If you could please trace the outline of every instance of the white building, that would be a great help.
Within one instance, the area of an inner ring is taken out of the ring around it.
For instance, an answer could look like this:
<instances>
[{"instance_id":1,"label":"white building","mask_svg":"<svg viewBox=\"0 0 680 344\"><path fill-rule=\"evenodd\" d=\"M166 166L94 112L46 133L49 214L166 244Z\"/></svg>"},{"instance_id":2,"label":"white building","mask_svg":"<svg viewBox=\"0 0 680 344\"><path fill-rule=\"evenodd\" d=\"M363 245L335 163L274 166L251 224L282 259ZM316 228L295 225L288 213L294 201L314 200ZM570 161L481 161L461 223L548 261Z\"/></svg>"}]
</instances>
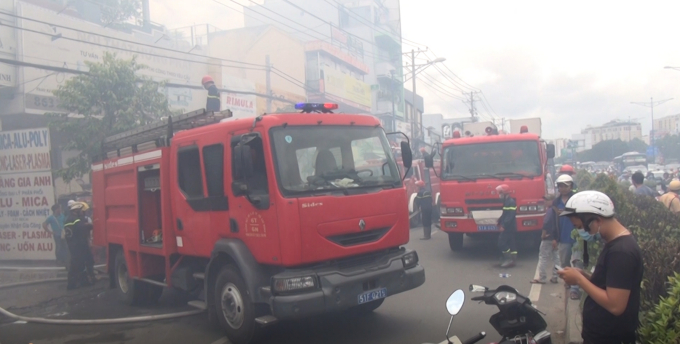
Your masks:
<instances>
[{"instance_id":1,"label":"white building","mask_svg":"<svg viewBox=\"0 0 680 344\"><path fill-rule=\"evenodd\" d=\"M618 121L614 120L604 124L604 125L597 127L588 127L580 132L590 137L591 142L591 146L603 141L620 139L625 142L628 142L634 139L642 139L641 123Z\"/></svg>"},{"instance_id":2,"label":"white building","mask_svg":"<svg viewBox=\"0 0 680 344\"><path fill-rule=\"evenodd\" d=\"M654 119L654 130L656 133L655 137L662 137L668 134L672 135L680 133L680 113L675 115L667 116L662 118Z\"/></svg>"}]
</instances>

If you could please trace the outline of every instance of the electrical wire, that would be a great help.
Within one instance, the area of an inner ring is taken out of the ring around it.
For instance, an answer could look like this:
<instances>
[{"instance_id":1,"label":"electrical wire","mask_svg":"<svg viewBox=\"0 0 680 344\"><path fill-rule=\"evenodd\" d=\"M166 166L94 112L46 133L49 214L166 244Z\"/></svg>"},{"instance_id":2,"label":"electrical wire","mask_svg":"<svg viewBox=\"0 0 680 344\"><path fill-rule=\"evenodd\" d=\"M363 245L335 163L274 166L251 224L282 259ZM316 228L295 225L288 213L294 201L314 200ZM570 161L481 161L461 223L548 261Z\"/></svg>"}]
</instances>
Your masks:
<instances>
[{"instance_id":1,"label":"electrical wire","mask_svg":"<svg viewBox=\"0 0 680 344\"><path fill-rule=\"evenodd\" d=\"M336 0L332 0L336 5L331 4L328 0L323 0L327 3L332 7L340 10L341 6L344 9L348 10L348 14L353 17L374 28L375 30L388 35L392 35L392 33L385 31L381 28L362 17L358 13L354 12L351 8L344 6L337 1ZM414 42L404 38L400 35L396 35L398 39L403 42ZM407 43L407 45L415 47L421 47L421 46L425 47L426 45L418 43L413 44ZM355 16L350 15L354 14Z\"/></svg>"},{"instance_id":2,"label":"electrical wire","mask_svg":"<svg viewBox=\"0 0 680 344\"><path fill-rule=\"evenodd\" d=\"M161 50L203 58L208 58L204 55L197 54L178 50L154 45L134 41L92 32L78 29L71 27L47 22L31 18L21 16L10 13L4 11L0 11L0 15L5 15L17 18L19 19L31 21L76 32L88 34L119 41L129 43ZM236 63L250 66L263 67L261 68L267 67L263 65L227 59L215 58L210 57L213 59L231 63ZM0 25L9 26L5 24L0 24ZM80 41L84 43L88 41Z\"/></svg>"}]
</instances>

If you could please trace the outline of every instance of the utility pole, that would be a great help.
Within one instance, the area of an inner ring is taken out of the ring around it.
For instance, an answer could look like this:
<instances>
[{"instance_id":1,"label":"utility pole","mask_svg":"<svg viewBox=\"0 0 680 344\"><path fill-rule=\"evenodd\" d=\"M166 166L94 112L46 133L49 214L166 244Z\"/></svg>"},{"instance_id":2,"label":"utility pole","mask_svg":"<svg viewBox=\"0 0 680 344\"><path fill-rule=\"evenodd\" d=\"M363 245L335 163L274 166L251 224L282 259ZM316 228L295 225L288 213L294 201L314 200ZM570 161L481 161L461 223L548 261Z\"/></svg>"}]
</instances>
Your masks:
<instances>
[{"instance_id":1,"label":"utility pole","mask_svg":"<svg viewBox=\"0 0 680 344\"><path fill-rule=\"evenodd\" d=\"M415 132L417 122L416 117L416 112L417 114L416 107L416 79L415 56L415 51L413 48L411 51L411 63L412 69L411 67L412 77L412 116L411 120L412 124L411 129L411 137L414 138L416 137Z\"/></svg>"},{"instance_id":2,"label":"utility pole","mask_svg":"<svg viewBox=\"0 0 680 344\"><path fill-rule=\"evenodd\" d=\"M393 131L397 131L396 118L395 106L394 91L394 86L396 79L395 81L394 75L395 71L394 70L390 70L391 78L391 84L390 82L391 88L391 92L392 114L392 127Z\"/></svg>"},{"instance_id":3,"label":"utility pole","mask_svg":"<svg viewBox=\"0 0 680 344\"><path fill-rule=\"evenodd\" d=\"M472 121L473 122L477 121L476 120L476 116L477 112L475 106L475 101L479 100L475 98L475 94L479 92L470 91L469 95L469 100L465 101L464 102L469 104L470 108L470 113ZM463 92L463 93L466 97L468 94Z\"/></svg>"},{"instance_id":4,"label":"utility pole","mask_svg":"<svg viewBox=\"0 0 680 344\"><path fill-rule=\"evenodd\" d=\"M651 112L652 128L650 132L650 145L652 148L653 162L656 163L656 149L654 139L654 124L653 109L655 105L660 105L664 103L674 99L675 98L671 98L667 99L658 101L653 101L653 97L651 97L649 102L631 102L631 104L646 106L651 108Z\"/></svg>"},{"instance_id":5,"label":"utility pole","mask_svg":"<svg viewBox=\"0 0 680 344\"><path fill-rule=\"evenodd\" d=\"M272 109L272 102L271 95L272 97L271 83L270 72L271 74L270 56L266 54L265 58L266 72L266 93L268 96L266 104L266 111L267 113L271 113Z\"/></svg>"}]
</instances>

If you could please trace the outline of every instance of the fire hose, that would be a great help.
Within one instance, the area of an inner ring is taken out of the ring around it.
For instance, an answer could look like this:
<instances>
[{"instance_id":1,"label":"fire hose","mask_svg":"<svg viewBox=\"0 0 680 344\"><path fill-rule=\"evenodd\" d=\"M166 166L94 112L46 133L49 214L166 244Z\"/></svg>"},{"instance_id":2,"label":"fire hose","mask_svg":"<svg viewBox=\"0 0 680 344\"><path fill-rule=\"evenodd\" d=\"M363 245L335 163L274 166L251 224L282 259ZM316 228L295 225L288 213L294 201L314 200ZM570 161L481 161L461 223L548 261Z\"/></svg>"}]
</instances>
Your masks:
<instances>
[{"instance_id":1,"label":"fire hose","mask_svg":"<svg viewBox=\"0 0 680 344\"><path fill-rule=\"evenodd\" d=\"M141 316L106 319L90 319L86 320L78 319L52 319L36 317L27 317L14 314L0 307L0 315L19 321L24 321L30 323L52 324L59 325L106 325L127 323L163 320L196 315L204 312L204 309L199 309L165 314ZM0 289L43 283L66 281L66 278L57 278L53 279L14 283L12 284L0 285Z\"/></svg>"}]
</instances>

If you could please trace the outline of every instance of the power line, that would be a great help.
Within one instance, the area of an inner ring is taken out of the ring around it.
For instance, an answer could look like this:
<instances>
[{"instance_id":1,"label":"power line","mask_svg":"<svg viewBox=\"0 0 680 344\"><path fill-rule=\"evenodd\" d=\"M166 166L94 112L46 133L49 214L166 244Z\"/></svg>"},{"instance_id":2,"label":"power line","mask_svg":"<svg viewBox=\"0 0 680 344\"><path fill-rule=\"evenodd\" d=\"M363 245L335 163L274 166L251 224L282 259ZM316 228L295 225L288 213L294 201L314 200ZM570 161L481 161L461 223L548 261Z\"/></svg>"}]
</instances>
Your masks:
<instances>
[{"instance_id":1,"label":"power line","mask_svg":"<svg viewBox=\"0 0 680 344\"><path fill-rule=\"evenodd\" d=\"M340 9L340 7L349 11L349 13L356 15L351 17L353 17L374 28L382 33L389 35L393 34L387 31L386 31L362 17L362 16L355 12L350 8L346 7L335 0L331 0L338 6L332 4L327 0L323 0L334 8ZM426 46L424 44L416 43L414 44L406 44L414 47ZM412 41L405 39L402 35L397 35L400 41L405 41L412 42Z\"/></svg>"},{"instance_id":2,"label":"power line","mask_svg":"<svg viewBox=\"0 0 680 344\"><path fill-rule=\"evenodd\" d=\"M83 71L61 67L56 67L54 66L37 64L3 58L0 58L0 63L4 63L18 66L52 71L62 73L81 75L90 75L89 71ZM296 102L255 92L233 90L222 88L217 88L221 92L237 94L253 95L294 104ZM184 84L170 83L164 83L165 86L172 88L182 88L203 90L204 88L200 86Z\"/></svg>"},{"instance_id":3,"label":"power line","mask_svg":"<svg viewBox=\"0 0 680 344\"><path fill-rule=\"evenodd\" d=\"M240 66L232 66L213 63L208 62L204 62L168 56L139 51L135 50L127 49L119 47L113 47L108 45L76 39L64 36L61 36L57 39L62 39L104 47L108 49L112 49L129 52L140 55L144 55L186 62L193 63L217 66L229 68L243 69L252 70L266 70L263 68L255 68ZM13 26L12 25L0 24L0 26L4 26L12 28L19 30L30 32L47 36L54 37L54 35L47 33L35 30ZM203 56L205 58L209 57Z\"/></svg>"},{"instance_id":4,"label":"power line","mask_svg":"<svg viewBox=\"0 0 680 344\"><path fill-rule=\"evenodd\" d=\"M332 36L329 36L314 29L299 23L278 13L250 0L248 0L256 5L276 14L284 19L304 28L305 31L300 30L280 21L255 10L250 7L250 10L258 15L280 24L295 31L306 35L314 39L334 45ZM245 11L241 11L216 0L211 0L214 2L232 10L254 19L262 21L261 18L252 15L248 15ZM367 57L371 57L380 61L393 62L388 59L384 59L378 55L367 52L362 53ZM227 0L240 6L247 7L234 0ZM316 37L310 34L309 31L313 32L322 37L323 38ZM323 25L333 25L330 22L323 21ZM330 41L326 40L330 38ZM370 43L374 46L376 45Z\"/></svg>"},{"instance_id":5,"label":"power line","mask_svg":"<svg viewBox=\"0 0 680 344\"><path fill-rule=\"evenodd\" d=\"M51 26L82 33L89 34L105 38L152 48L162 50L183 54L204 58L206 58L206 56L164 47L152 45L105 35L61 25L47 22L31 18L25 17L2 11L0 11L0 14L31 21ZM264 67L266 66L257 64L226 59L214 58L213 59L231 63L237 63L251 66ZM78 40L78 41L90 43L90 42ZM9 26L4 24L0 24L2 25ZM67 38L62 36L61 38ZM114 49L120 49L119 47Z\"/></svg>"}]
</instances>

